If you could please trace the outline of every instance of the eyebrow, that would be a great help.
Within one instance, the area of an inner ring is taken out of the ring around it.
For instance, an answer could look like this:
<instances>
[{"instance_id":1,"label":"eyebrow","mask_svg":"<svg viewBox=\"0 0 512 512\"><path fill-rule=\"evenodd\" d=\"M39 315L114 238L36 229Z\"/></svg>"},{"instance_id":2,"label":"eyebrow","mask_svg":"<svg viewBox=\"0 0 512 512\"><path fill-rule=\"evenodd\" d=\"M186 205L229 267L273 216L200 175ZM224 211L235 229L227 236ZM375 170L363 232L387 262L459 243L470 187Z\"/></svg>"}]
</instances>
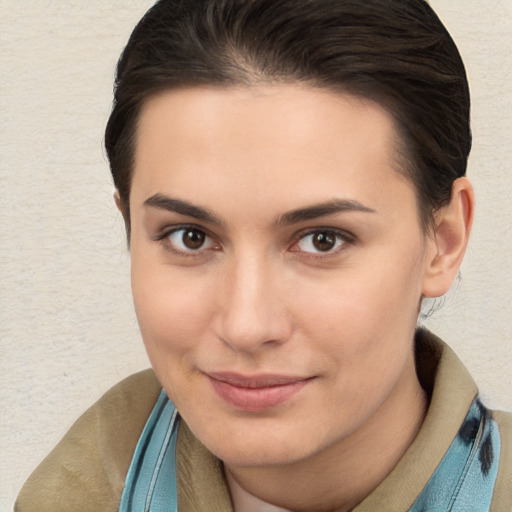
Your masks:
<instances>
[{"instance_id":1,"label":"eyebrow","mask_svg":"<svg viewBox=\"0 0 512 512\"><path fill-rule=\"evenodd\" d=\"M343 212L351 212L376 213L376 210L370 208L355 200L339 199L333 200L290 211L278 217L276 225L281 226L285 226ZM192 204L184 200L168 197L161 194L155 194L144 201L143 205L155 208L173 212L212 224L221 225L225 224L222 220L209 210Z\"/></svg>"},{"instance_id":2,"label":"eyebrow","mask_svg":"<svg viewBox=\"0 0 512 512\"><path fill-rule=\"evenodd\" d=\"M288 212L279 217L277 221L277 225L285 226L297 223L331 215L343 212L351 212L376 213L376 210L370 208L355 200L337 199L322 203L321 203L298 209Z\"/></svg>"},{"instance_id":3,"label":"eyebrow","mask_svg":"<svg viewBox=\"0 0 512 512\"><path fill-rule=\"evenodd\" d=\"M192 217L198 220L218 225L222 225L224 222L209 210L192 204L184 200L169 197L159 194L155 194L144 201L143 205L180 214L186 216Z\"/></svg>"}]
</instances>

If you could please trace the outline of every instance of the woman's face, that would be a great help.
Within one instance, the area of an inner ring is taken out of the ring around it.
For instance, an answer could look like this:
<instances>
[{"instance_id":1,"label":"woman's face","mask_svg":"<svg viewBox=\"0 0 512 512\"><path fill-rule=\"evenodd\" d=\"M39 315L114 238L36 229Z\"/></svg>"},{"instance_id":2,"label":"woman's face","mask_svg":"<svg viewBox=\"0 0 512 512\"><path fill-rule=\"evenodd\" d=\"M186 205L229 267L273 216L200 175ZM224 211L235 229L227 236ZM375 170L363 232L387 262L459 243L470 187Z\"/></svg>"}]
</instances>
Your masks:
<instances>
[{"instance_id":1,"label":"woman's face","mask_svg":"<svg viewBox=\"0 0 512 512\"><path fill-rule=\"evenodd\" d=\"M374 103L326 91L290 85L276 85L247 88L193 88L164 92L146 103L138 127L133 183L130 197L132 278L135 307L144 341L155 372L190 428L209 449L229 464L243 466L291 463L308 458L368 427L397 403L417 384L413 360L413 339L430 241L421 228L413 185L396 170L396 135L391 117Z\"/></svg>"}]
</instances>

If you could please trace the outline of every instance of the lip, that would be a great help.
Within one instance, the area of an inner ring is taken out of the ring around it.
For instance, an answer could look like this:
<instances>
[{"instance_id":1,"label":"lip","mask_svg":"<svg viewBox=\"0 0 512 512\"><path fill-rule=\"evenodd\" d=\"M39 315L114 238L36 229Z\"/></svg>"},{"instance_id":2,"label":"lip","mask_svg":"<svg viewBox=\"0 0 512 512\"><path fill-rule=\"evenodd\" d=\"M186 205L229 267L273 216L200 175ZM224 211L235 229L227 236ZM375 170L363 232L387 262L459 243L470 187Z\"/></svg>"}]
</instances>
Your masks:
<instances>
[{"instance_id":1,"label":"lip","mask_svg":"<svg viewBox=\"0 0 512 512\"><path fill-rule=\"evenodd\" d=\"M236 410L248 412L262 412L282 405L311 382L312 377L301 377L265 374L261 375L247 376L226 372L214 372L205 374L215 392L223 401Z\"/></svg>"}]
</instances>

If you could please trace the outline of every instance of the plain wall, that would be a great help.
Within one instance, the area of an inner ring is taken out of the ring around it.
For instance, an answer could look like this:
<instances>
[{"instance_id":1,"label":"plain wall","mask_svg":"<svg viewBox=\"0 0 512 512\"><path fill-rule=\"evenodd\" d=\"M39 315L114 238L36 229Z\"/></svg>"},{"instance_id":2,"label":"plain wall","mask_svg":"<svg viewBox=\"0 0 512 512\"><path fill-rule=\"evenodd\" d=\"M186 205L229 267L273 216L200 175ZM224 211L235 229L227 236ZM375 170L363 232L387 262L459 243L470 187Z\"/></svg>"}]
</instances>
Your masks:
<instances>
[{"instance_id":1,"label":"plain wall","mask_svg":"<svg viewBox=\"0 0 512 512\"><path fill-rule=\"evenodd\" d=\"M148 366L132 307L129 285L129 256L126 249L122 221L112 202L113 187L102 147L103 130L110 108L114 64L134 25L152 2L148 0L0 0L0 339L1 344L0 377L1 410L0 425L0 510L10 510L23 482L79 415L120 378ZM511 302L512 148L512 3L508 0L497 0L491 4L478 0L431 0L434 7L454 37L465 60L472 90L474 146L468 171L477 192L477 211L474 233L462 271L463 279L447 299L444 307L427 322L429 326L451 344L475 377L488 404L512 410Z\"/></svg>"}]
</instances>

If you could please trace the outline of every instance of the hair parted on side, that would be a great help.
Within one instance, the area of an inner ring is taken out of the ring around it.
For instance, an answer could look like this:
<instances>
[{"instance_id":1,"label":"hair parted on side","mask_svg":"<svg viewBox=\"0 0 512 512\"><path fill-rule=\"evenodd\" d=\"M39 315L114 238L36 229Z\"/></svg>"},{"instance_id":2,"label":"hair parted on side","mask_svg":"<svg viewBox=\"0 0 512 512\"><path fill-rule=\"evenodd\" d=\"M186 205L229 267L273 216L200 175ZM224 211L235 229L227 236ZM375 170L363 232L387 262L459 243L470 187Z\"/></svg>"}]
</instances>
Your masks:
<instances>
[{"instance_id":1,"label":"hair parted on side","mask_svg":"<svg viewBox=\"0 0 512 512\"><path fill-rule=\"evenodd\" d=\"M440 20L425 0L262 0L159 0L145 15L134 30L118 63L115 83L113 108L106 128L105 144L113 178L129 223L129 198L133 169L137 121L144 102L162 90L188 86L207 85L227 86L266 83L297 83L360 96L378 102L394 117L401 142L399 150L400 169L414 184L418 199L420 217L426 230L432 225L434 212L449 202L453 180L465 174L471 143L469 116L469 90L464 66L455 44Z\"/></svg>"}]
</instances>

